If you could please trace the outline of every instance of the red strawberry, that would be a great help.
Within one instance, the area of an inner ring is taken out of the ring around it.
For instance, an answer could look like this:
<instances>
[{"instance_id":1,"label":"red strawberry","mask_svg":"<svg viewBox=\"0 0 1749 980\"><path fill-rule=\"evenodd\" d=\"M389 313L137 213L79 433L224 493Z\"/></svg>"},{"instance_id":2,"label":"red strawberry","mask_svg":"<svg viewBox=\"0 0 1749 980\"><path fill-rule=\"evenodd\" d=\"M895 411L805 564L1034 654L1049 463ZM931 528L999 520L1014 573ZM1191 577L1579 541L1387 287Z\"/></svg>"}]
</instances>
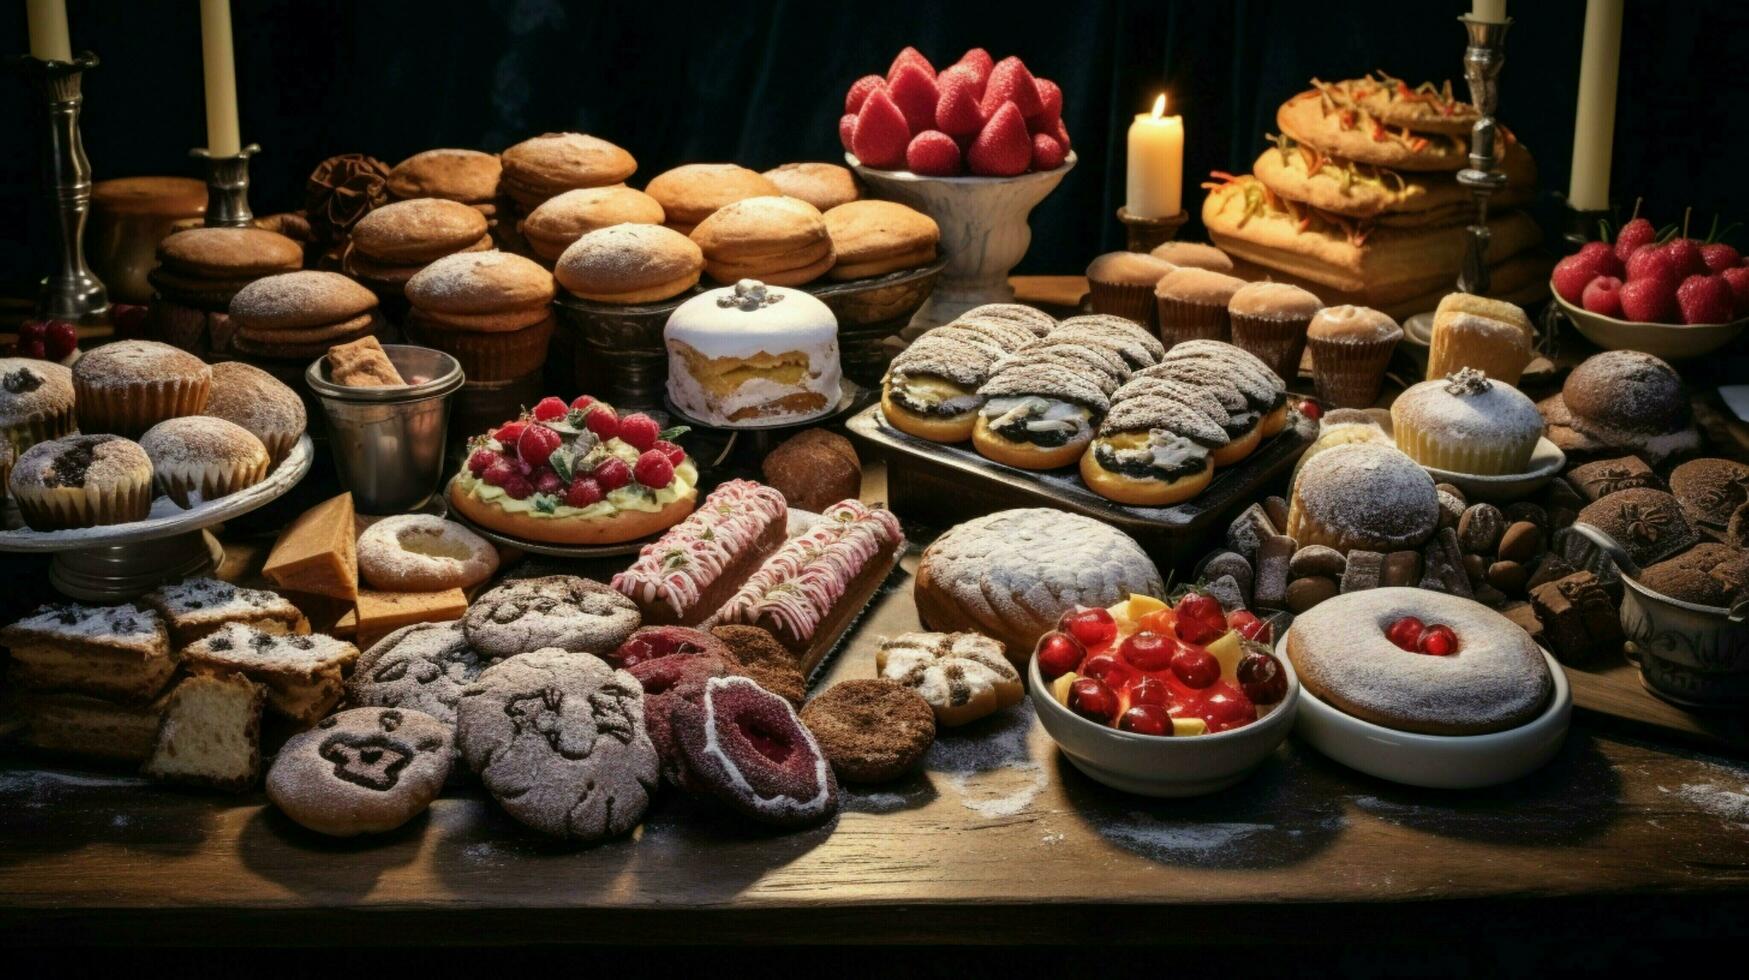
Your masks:
<instances>
[{"instance_id":1,"label":"red strawberry","mask_svg":"<svg viewBox=\"0 0 1749 980\"><path fill-rule=\"evenodd\" d=\"M517 420L506 423L493 433L493 438L503 446L514 451L520 437L529 424L525 421Z\"/></svg>"},{"instance_id":2,"label":"red strawberry","mask_svg":"<svg viewBox=\"0 0 1749 980\"><path fill-rule=\"evenodd\" d=\"M667 487L674 480L674 466L662 452L653 449L640 455L633 469L633 474L639 484L655 489Z\"/></svg>"},{"instance_id":3,"label":"red strawberry","mask_svg":"<svg viewBox=\"0 0 1749 980\"><path fill-rule=\"evenodd\" d=\"M620 421L616 411L609 405L603 402L595 402L585 415L585 426L598 438L604 441L614 438L618 435Z\"/></svg>"},{"instance_id":4,"label":"red strawberry","mask_svg":"<svg viewBox=\"0 0 1749 980\"><path fill-rule=\"evenodd\" d=\"M1676 281L1678 277L1670 259L1669 253L1659 246L1648 244L1635 249L1630 255L1626 265L1627 279L1631 281L1643 278L1664 278Z\"/></svg>"},{"instance_id":5,"label":"red strawberry","mask_svg":"<svg viewBox=\"0 0 1749 980\"><path fill-rule=\"evenodd\" d=\"M1625 263L1634 252L1642 246L1652 244L1656 238L1656 230L1647 218L1636 217L1623 226L1617 233L1614 249L1618 259Z\"/></svg>"},{"instance_id":6,"label":"red strawberry","mask_svg":"<svg viewBox=\"0 0 1749 980\"><path fill-rule=\"evenodd\" d=\"M932 80L936 74L936 70L926 57L913 47L907 46L896 56L889 69L887 76L887 80L890 85L898 74L901 68L907 65L914 65L925 71Z\"/></svg>"},{"instance_id":7,"label":"red strawberry","mask_svg":"<svg viewBox=\"0 0 1749 980\"><path fill-rule=\"evenodd\" d=\"M1582 295L1582 307L1591 312L1615 318L1622 318L1622 307L1619 292L1622 286L1622 280L1613 276L1600 276L1593 279L1584 289Z\"/></svg>"},{"instance_id":8,"label":"red strawberry","mask_svg":"<svg viewBox=\"0 0 1749 980\"><path fill-rule=\"evenodd\" d=\"M904 114L885 91L877 91L869 96L858 115L853 137L852 151L863 165L883 169L897 169L904 165L906 147L912 137Z\"/></svg>"},{"instance_id":9,"label":"red strawberry","mask_svg":"<svg viewBox=\"0 0 1749 980\"><path fill-rule=\"evenodd\" d=\"M936 130L926 130L917 134L911 141L906 150L906 167L916 174L926 176L958 176L961 172L961 155L958 145L951 136Z\"/></svg>"},{"instance_id":10,"label":"red strawberry","mask_svg":"<svg viewBox=\"0 0 1749 980\"><path fill-rule=\"evenodd\" d=\"M932 128L935 122L935 112L939 94L935 78L918 65L909 63L898 67L894 78L886 90L904 116L910 135Z\"/></svg>"},{"instance_id":11,"label":"red strawberry","mask_svg":"<svg viewBox=\"0 0 1749 980\"><path fill-rule=\"evenodd\" d=\"M1630 278L1619 291L1624 318L1636 322L1673 322L1677 314L1676 287L1673 279L1659 274L1637 278Z\"/></svg>"},{"instance_id":12,"label":"red strawberry","mask_svg":"<svg viewBox=\"0 0 1749 980\"><path fill-rule=\"evenodd\" d=\"M976 134L987 120L979 101L979 91L975 80L968 72L957 69L951 69L937 77L939 96L934 111L936 128L951 135Z\"/></svg>"},{"instance_id":13,"label":"red strawberry","mask_svg":"<svg viewBox=\"0 0 1749 980\"><path fill-rule=\"evenodd\" d=\"M1034 132L1050 132L1061 118L1063 103L1063 94L1061 89L1055 82L1048 79L1040 78L1035 81L1041 103L1041 112L1028 118L1029 128Z\"/></svg>"},{"instance_id":14,"label":"red strawberry","mask_svg":"<svg viewBox=\"0 0 1749 980\"><path fill-rule=\"evenodd\" d=\"M560 435L551 429L538 425L529 425L521 434L516 445L519 458L530 467L539 467L546 464L551 454L562 442Z\"/></svg>"},{"instance_id":15,"label":"red strawberry","mask_svg":"<svg viewBox=\"0 0 1749 980\"><path fill-rule=\"evenodd\" d=\"M1727 243L1715 242L1700 246L1701 257L1707 269L1713 273L1722 273L1725 269L1739 265L1741 257L1738 251Z\"/></svg>"},{"instance_id":16,"label":"red strawberry","mask_svg":"<svg viewBox=\"0 0 1749 980\"><path fill-rule=\"evenodd\" d=\"M1677 290L1676 295L1683 322L1689 324L1721 324L1731 321L1735 302L1735 297L1728 281L1720 275L1692 275L1685 279Z\"/></svg>"},{"instance_id":17,"label":"red strawberry","mask_svg":"<svg viewBox=\"0 0 1749 980\"><path fill-rule=\"evenodd\" d=\"M1725 279L1732 289L1735 300L1733 310L1735 316L1743 316L1749 313L1749 266L1737 266L1723 271L1720 275Z\"/></svg>"},{"instance_id":18,"label":"red strawberry","mask_svg":"<svg viewBox=\"0 0 1749 980\"><path fill-rule=\"evenodd\" d=\"M1059 119L1056 126L1055 132L1051 134L1058 142L1062 147L1066 153L1072 149L1072 145L1065 124Z\"/></svg>"},{"instance_id":19,"label":"red strawberry","mask_svg":"<svg viewBox=\"0 0 1749 980\"><path fill-rule=\"evenodd\" d=\"M570 408L574 410L585 410L595 403L596 399L590 395L585 394L579 396L571 402Z\"/></svg>"},{"instance_id":20,"label":"red strawberry","mask_svg":"<svg viewBox=\"0 0 1749 980\"><path fill-rule=\"evenodd\" d=\"M532 485L537 493L555 495L560 493L565 489L565 485L552 468L543 466L533 473Z\"/></svg>"},{"instance_id":21,"label":"red strawberry","mask_svg":"<svg viewBox=\"0 0 1749 980\"><path fill-rule=\"evenodd\" d=\"M967 51L954 65L953 69L966 69L976 80L980 96L987 84L994 68L994 61L989 52L982 48L974 48Z\"/></svg>"},{"instance_id":22,"label":"red strawberry","mask_svg":"<svg viewBox=\"0 0 1749 980\"><path fill-rule=\"evenodd\" d=\"M1608 243L1597 241L1584 244L1576 254L1588 257L1600 271L1600 274L1619 277L1625 272L1625 265L1615 257L1612 247Z\"/></svg>"},{"instance_id":23,"label":"red strawberry","mask_svg":"<svg viewBox=\"0 0 1749 980\"><path fill-rule=\"evenodd\" d=\"M857 113L869 95L874 91L886 88L886 80L881 76L871 74L863 77L854 82L847 92L844 110L846 114L853 115Z\"/></svg>"},{"instance_id":24,"label":"red strawberry","mask_svg":"<svg viewBox=\"0 0 1749 980\"><path fill-rule=\"evenodd\" d=\"M661 427L656 420L644 413L634 413L621 418L619 426L618 437L642 452L651 448L660 438Z\"/></svg>"},{"instance_id":25,"label":"red strawberry","mask_svg":"<svg viewBox=\"0 0 1749 980\"><path fill-rule=\"evenodd\" d=\"M507 459L499 458L488 466L480 475L480 479L490 486L503 487L512 479L521 478L521 474L513 463Z\"/></svg>"},{"instance_id":26,"label":"red strawberry","mask_svg":"<svg viewBox=\"0 0 1749 980\"><path fill-rule=\"evenodd\" d=\"M1576 253L1560 260L1554 268L1551 279L1555 292L1570 303L1580 302L1584 289L1595 278L1607 274L1593 254Z\"/></svg>"},{"instance_id":27,"label":"red strawberry","mask_svg":"<svg viewBox=\"0 0 1749 980\"><path fill-rule=\"evenodd\" d=\"M842 146L847 151L853 152L854 133L857 117L853 114L847 114L841 117L839 124L839 135Z\"/></svg>"},{"instance_id":28,"label":"red strawberry","mask_svg":"<svg viewBox=\"0 0 1749 980\"><path fill-rule=\"evenodd\" d=\"M1699 250L1699 243L1689 238L1678 237L1673 239L1664 246L1672 270L1680 280L1693 275L1704 274L1707 270Z\"/></svg>"},{"instance_id":29,"label":"red strawberry","mask_svg":"<svg viewBox=\"0 0 1749 980\"><path fill-rule=\"evenodd\" d=\"M683 448L672 442L665 440L659 440L650 448L662 452L676 467L685 461L687 454Z\"/></svg>"},{"instance_id":30,"label":"red strawberry","mask_svg":"<svg viewBox=\"0 0 1749 980\"><path fill-rule=\"evenodd\" d=\"M569 506L581 508L589 506L600 501L604 495L601 486L593 478L586 476L581 476L576 478L572 484L565 491L564 502Z\"/></svg>"},{"instance_id":31,"label":"red strawberry","mask_svg":"<svg viewBox=\"0 0 1749 980\"><path fill-rule=\"evenodd\" d=\"M555 396L548 396L539 400L531 411L532 417L539 421L550 421L561 418L567 414L568 407L563 400Z\"/></svg>"},{"instance_id":32,"label":"red strawberry","mask_svg":"<svg viewBox=\"0 0 1749 980\"><path fill-rule=\"evenodd\" d=\"M1061 145L1052 137L1042 132L1032 136L1033 146L1031 169L1038 171L1046 171L1055 169L1063 164L1066 154Z\"/></svg>"},{"instance_id":33,"label":"red strawberry","mask_svg":"<svg viewBox=\"0 0 1749 980\"><path fill-rule=\"evenodd\" d=\"M610 456L596 467L591 475L604 491L610 492L626 485L632 478L631 470L624 461L616 456Z\"/></svg>"},{"instance_id":34,"label":"red strawberry","mask_svg":"<svg viewBox=\"0 0 1749 980\"><path fill-rule=\"evenodd\" d=\"M1004 102L977 136L967 155L967 165L972 174L983 176L1015 176L1025 172L1031 163L1033 146L1019 108L1012 102Z\"/></svg>"},{"instance_id":35,"label":"red strawberry","mask_svg":"<svg viewBox=\"0 0 1749 980\"><path fill-rule=\"evenodd\" d=\"M1023 117L1030 117L1042 111L1043 106L1035 80L1023 63L1016 57L1011 56L997 63L993 68L984 93L983 106L987 114L992 115L1003 102L1014 102Z\"/></svg>"}]
</instances>

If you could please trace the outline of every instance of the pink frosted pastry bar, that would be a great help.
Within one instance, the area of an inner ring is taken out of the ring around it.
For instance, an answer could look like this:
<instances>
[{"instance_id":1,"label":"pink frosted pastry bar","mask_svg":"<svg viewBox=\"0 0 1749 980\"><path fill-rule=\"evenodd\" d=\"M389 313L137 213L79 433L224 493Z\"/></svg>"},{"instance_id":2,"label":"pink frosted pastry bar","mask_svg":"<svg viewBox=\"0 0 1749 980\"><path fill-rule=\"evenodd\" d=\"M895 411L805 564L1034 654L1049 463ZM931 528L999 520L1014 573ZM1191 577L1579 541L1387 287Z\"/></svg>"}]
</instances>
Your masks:
<instances>
[{"instance_id":1,"label":"pink frosted pastry bar","mask_svg":"<svg viewBox=\"0 0 1749 980\"><path fill-rule=\"evenodd\" d=\"M695 625L714 612L785 539L788 511L784 496L773 488L748 480L730 480L709 493L694 513L642 549L631 567L613 577L611 585L638 605L646 625Z\"/></svg>"}]
</instances>

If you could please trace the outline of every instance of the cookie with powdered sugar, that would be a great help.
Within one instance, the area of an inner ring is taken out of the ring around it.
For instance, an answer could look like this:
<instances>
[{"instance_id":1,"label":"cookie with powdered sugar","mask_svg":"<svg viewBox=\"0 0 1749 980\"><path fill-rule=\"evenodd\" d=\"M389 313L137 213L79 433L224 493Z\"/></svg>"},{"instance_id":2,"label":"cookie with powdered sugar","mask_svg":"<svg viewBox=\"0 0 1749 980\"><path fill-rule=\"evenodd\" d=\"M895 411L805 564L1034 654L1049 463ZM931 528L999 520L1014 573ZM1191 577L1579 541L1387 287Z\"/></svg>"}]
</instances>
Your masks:
<instances>
[{"instance_id":1,"label":"cookie with powdered sugar","mask_svg":"<svg viewBox=\"0 0 1749 980\"><path fill-rule=\"evenodd\" d=\"M1024 326L1036 336L1043 336L1058 323L1053 316L1037 308L1018 303L995 303L981 305L963 313L961 318L978 318L997 319L1019 324Z\"/></svg>"},{"instance_id":2,"label":"cookie with powdered sugar","mask_svg":"<svg viewBox=\"0 0 1749 980\"><path fill-rule=\"evenodd\" d=\"M346 685L348 706L402 708L423 712L453 727L462 690L499 659L480 654L469 645L459 620L445 623L418 623L395 630L362 653Z\"/></svg>"},{"instance_id":3,"label":"cookie with powdered sugar","mask_svg":"<svg viewBox=\"0 0 1749 980\"><path fill-rule=\"evenodd\" d=\"M876 675L917 692L930 706L939 725L956 726L981 718L1021 700L1025 688L1019 671L1008 661L1001 641L972 632L941 633L909 632L882 641L876 655Z\"/></svg>"},{"instance_id":4,"label":"cookie with powdered sugar","mask_svg":"<svg viewBox=\"0 0 1749 980\"><path fill-rule=\"evenodd\" d=\"M288 740L278 753L266 779L267 796L292 820L319 833L343 837L394 830L424 811L441 790L450 772L455 751L449 726L419 711L368 707L338 712Z\"/></svg>"},{"instance_id":5,"label":"cookie with powdered sugar","mask_svg":"<svg viewBox=\"0 0 1749 980\"><path fill-rule=\"evenodd\" d=\"M469 608L461 623L470 645L490 656L508 657L545 647L600 654L618 647L642 622L637 605L610 586L574 576L557 575L509 581L481 595Z\"/></svg>"},{"instance_id":6,"label":"cookie with powdered sugar","mask_svg":"<svg viewBox=\"0 0 1749 980\"><path fill-rule=\"evenodd\" d=\"M1109 407L1109 400L1097 379L1097 372L1078 371L1071 367L1051 361L1016 360L995 373L979 390L979 394L990 397L1034 395L1079 404L1102 415Z\"/></svg>"}]
</instances>

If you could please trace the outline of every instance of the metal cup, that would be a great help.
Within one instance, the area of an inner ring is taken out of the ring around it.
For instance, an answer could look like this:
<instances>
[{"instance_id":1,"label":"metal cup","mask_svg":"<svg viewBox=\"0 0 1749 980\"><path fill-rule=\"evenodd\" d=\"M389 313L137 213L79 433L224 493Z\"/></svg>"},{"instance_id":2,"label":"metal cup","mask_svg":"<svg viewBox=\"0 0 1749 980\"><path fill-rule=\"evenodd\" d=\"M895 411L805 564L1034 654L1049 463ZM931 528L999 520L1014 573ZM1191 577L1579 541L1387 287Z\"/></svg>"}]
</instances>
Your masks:
<instances>
[{"instance_id":1,"label":"metal cup","mask_svg":"<svg viewBox=\"0 0 1749 980\"><path fill-rule=\"evenodd\" d=\"M306 371L307 384L320 400L326 417L330 443L342 484L353 493L356 510L369 514L399 513L423 506L438 490L445 474L446 431L451 400L466 378L456 359L441 351L410 345L384 345L383 350L403 378L421 379L404 387L382 388L340 386L330 379L327 358L317 359Z\"/></svg>"}]
</instances>

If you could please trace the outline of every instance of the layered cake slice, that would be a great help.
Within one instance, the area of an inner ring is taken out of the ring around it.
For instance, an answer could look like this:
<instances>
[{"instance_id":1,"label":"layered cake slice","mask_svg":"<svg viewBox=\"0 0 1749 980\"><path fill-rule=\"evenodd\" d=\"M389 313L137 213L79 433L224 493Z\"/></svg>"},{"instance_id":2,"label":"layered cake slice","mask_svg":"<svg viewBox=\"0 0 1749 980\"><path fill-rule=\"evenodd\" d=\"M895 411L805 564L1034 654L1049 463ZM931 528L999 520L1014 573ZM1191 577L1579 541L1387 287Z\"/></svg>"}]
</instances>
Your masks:
<instances>
[{"instance_id":1,"label":"layered cake slice","mask_svg":"<svg viewBox=\"0 0 1749 980\"><path fill-rule=\"evenodd\" d=\"M134 703L148 701L163 688L175 669L168 632L158 613L130 604L107 608L67 603L41 606L34 613L0 631L0 641L12 652L9 676L13 684L26 689L68 691Z\"/></svg>"},{"instance_id":2,"label":"layered cake slice","mask_svg":"<svg viewBox=\"0 0 1749 980\"><path fill-rule=\"evenodd\" d=\"M613 577L611 585L638 605L645 625L696 625L721 606L785 539L788 508L783 495L771 487L745 480L731 480L712 491L694 513L642 549L631 567Z\"/></svg>"},{"instance_id":3,"label":"layered cake slice","mask_svg":"<svg viewBox=\"0 0 1749 980\"><path fill-rule=\"evenodd\" d=\"M280 595L266 590L247 589L216 579L202 577L160 587L145 595L141 600L164 617L175 649L181 649L212 633L227 623L240 622L268 633L281 635L308 632L308 623L298 608Z\"/></svg>"},{"instance_id":4,"label":"layered cake slice","mask_svg":"<svg viewBox=\"0 0 1749 980\"><path fill-rule=\"evenodd\" d=\"M343 692L343 672L358 657L359 651L353 644L320 634L285 636L270 634L243 623L229 623L183 650L183 660L192 673L207 675L240 674L266 687L268 708L306 726L324 717L339 700Z\"/></svg>"}]
</instances>

